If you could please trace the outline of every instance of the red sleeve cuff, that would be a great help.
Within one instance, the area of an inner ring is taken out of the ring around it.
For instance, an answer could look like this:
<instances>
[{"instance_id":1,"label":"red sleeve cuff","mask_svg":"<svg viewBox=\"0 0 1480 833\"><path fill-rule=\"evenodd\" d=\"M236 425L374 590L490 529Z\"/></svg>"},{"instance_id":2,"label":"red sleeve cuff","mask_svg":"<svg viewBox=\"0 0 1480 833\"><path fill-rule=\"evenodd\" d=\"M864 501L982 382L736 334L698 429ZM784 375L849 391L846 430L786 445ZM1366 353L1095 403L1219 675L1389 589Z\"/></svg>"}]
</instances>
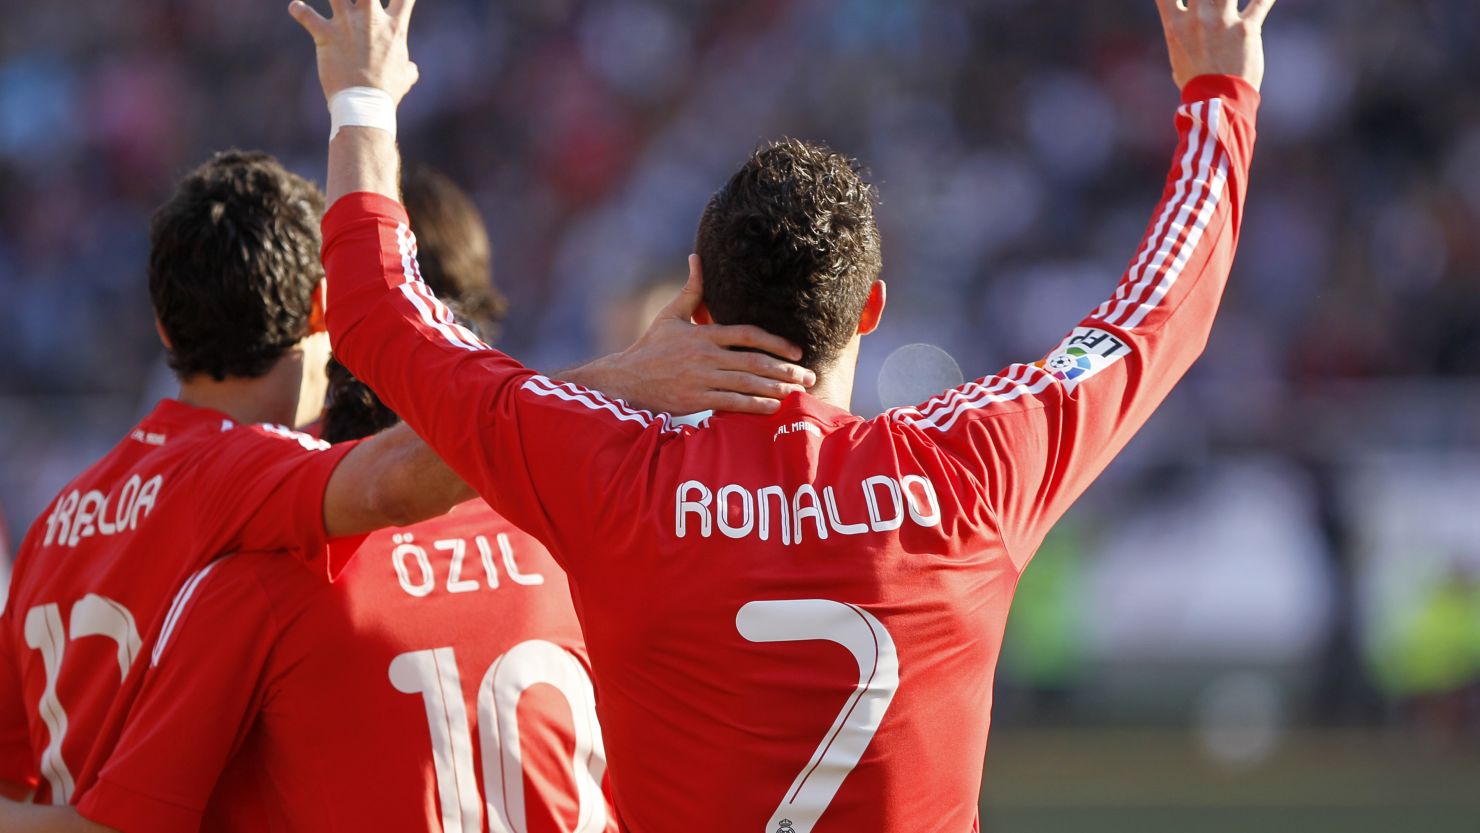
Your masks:
<instances>
[{"instance_id":1,"label":"red sleeve cuff","mask_svg":"<svg viewBox=\"0 0 1480 833\"><path fill-rule=\"evenodd\" d=\"M1217 98L1222 98L1235 110L1251 120L1256 116L1261 100L1260 93L1246 80L1238 76L1208 74L1195 77L1188 82L1182 90L1182 99L1185 104Z\"/></svg>"},{"instance_id":2,"label":"red sleeve cuff","mask_svg":"<svg viewBox=\"0 0 1480 833\"><path fill-rule=\"evenodd\" d=\"M78 813L93 822L124 833L196 833L200 828L204 811L191 809L138 792L106 779L100 779L82 798L77 807Z\"/></svg>"},{"instance_id":3,"label":"red sleeve cuff","mask_svg":"<svg viewBox=\"0 0 1480 833\"><path fill-rule=\"evenodd\" d=\"M356 192L344 196L337 200L325 215L322 222L322 232L324 244L327 248L331 236L340 231L349 224L367 217L383 217L398 223L409 223L408 215L401 204L383 195L371 192Z\"/></svg>"}]
</instances>

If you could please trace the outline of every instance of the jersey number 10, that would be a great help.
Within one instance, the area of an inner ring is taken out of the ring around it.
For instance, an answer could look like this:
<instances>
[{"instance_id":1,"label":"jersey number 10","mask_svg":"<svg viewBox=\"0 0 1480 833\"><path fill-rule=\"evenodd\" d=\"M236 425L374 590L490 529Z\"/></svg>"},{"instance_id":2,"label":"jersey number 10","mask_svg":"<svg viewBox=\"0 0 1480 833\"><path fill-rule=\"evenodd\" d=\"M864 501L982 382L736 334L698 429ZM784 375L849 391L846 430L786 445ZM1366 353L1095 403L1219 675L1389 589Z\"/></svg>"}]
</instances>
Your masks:
<instances>
[{"instance_id":1,"label":"jersey number 10","mask_svg":"<svg viewBox=\"0 0 1480 833\"><path fill-rule=\"evenodd\" d=\"M608 819L601 783L606 767L605 753L596 717L593 685L583 666L571 653L546 640L528 640L513 647L490 666L478 688L477 702L484 799L481 803L474 769L471 735L461 681L452 646L400 654L389 666L389 679L399 692L422 695L429 727L440 802L443 833L479 833L486 807L490 833L527 833L524 780L517 709L521 695L532 686L543 682L560 691L570 707L575 736L572 766L579 799L578 819L571 833L598 833L606 828Z\"/></svg>"}]
</instances>

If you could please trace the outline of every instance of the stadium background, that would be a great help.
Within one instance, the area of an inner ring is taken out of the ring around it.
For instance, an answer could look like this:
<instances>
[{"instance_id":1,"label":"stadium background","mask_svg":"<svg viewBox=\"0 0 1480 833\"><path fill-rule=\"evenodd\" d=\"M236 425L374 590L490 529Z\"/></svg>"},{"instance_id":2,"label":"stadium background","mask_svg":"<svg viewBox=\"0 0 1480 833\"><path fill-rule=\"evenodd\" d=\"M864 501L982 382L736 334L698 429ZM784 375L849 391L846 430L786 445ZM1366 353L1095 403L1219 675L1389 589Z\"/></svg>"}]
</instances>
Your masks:
<instances>
[{"instance_id":1,"label":"stadium background","mask_svg":"<svg viewBox=\"0 0 1480 833\"><path fill-rule=\"evenodd\" d=\"M983 801L987 830L1476 830L1480 795L1480 383L1480 5L1471 0L1284 0L1272 16L1259 146L1239 262L1209 353L1124 455L1057 529L1026 576L1010 625ZM1171 148L1172 89L1151 1L706 0L424 0L412 36L423 79L401 115L406 155L442 168L474 193L491 226L499 284L515 305L500 346L547 370L620 346L681 270L703 201L756 142L785 134L824 140L866 161L879 185L891 306L882 331L865 342L856 408L870 414L949 382L956 362L971 377L1043 352L1114 284L1154 204ZM169 388L144 291L148 216L175 178L216 148L261 147L319 179L327 127L304 39L277 2L1 2L0 67L0 506L17 538L48 498Z\"/></svg>"}]
</instances>

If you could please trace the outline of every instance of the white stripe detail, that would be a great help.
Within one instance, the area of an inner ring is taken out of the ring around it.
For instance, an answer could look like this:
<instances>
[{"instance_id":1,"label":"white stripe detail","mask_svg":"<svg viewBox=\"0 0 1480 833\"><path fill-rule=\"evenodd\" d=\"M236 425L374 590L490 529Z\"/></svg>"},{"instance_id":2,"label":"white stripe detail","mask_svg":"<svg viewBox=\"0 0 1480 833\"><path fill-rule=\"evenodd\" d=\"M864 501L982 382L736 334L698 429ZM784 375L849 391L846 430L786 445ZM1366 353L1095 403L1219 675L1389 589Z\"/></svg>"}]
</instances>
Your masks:
<instances>
[{"instance_id":1,"label":"white stripe detail","mask_svg":"<svg viewBox=\"0 0 1480 833\"><path fill-rule=\"evenodd\" d=\"M531 376L520 388L538 396L550 396L582 405L592 410L609 412L619 420L634 422L644 427L657 423L663 431L679 433L687 427L673 424L670 416L666 413L655 415L648 411L634 409L619 400L612 400L597 392L568 383L557 383L542 375Z\"/></svg>"},{"instance_id":2,"label":"white stripe detail","mask_svg":"<svg viewBox=\"0 0 1480 833\"><path fill-rule=\"evenodd\" d=\"M1179 114L1188 116L1194 123L1181 164L1182 172L1174 188L1173 195L1167 202L1162 213L1142 249L1140 255L1110 299L1103 303L1092 317L1108 320L1111 311L1118 301L1131 296L1133 287L1141 286L1150 254L1162 247L1156 241L1164 241L1170 220L1184 200L1194 174L1192 163L1206 141L1206 133L1201 140L1198 133L1204 129L1199 104L1179 108Z\"/></svg>"},{"instance_id":3,"label":"white stripe detail","mask_svg":"<svg viewBox=\"0 0 1480 833\"><path fill-rule=\"evenodd\" d=\"M1191 256L1191 245L1202 239L1202 230L1195 225L1207 200L1217 206L1222 191L1215 191L1214 186L1222 184L1211 182L1212 163L1218 148L1217 99L1210 103L1206 128L1208 132L1197 162L1197 175L1187 199L1172 220L1171 231L1151 262L1150 274L1119 306L1110 318L1119 318L1120 326L1126 326L1126 321L1141 308L1146 308L1134 317L1138 324L1157 305L1181 274L1181 266L1176 265L1179 259L1184 265ZM1150 296L1142 297L1141 292L1151 280L1157 280L1157 289L1151 290ZM1173 246L1180 246L1176 254L1172 254Z\"/></svg>"},{"instance_id":4,"label":"white stripe detail","mask_svg":"<svg viewBox=\"0 0 1480 833\"><path fill-rule=\"evenodd\" d=\"M1210 170L1219 147L1222 101L1215 99L1182 108L1195 123L1182 164L1182 176L1131 270L1114 295L1090 317L1128 330L1138 326L1171 290L1200 243L1203 234L1221 202L1226 185L1228 164L1226 156L1218 160L1217 171ZM1052 375L1035 366L1018 364L1010 367L1005 374L962 386L929 401L919 408L904 408L892 412L892 417L921 428L950 429L965 412L1042 393L1057 381ZM1036 370L1042 378L1032 384L1026 383Z\"/></svg>"},{"instance_id":5,"label":"white stripe detail","mask_svg":"<svg viewBox=\"0 0 1480 833\"><path fill-rule=\"evenodd\" d=\"M220 564L234 556L225 556L212 562L188 578L177 595L168 612L162 631L152 652L150 668L158 666L162 655L186 606L202 581Z\"/></svg>"},{"instance_id":6,"label":"white stripe detail","mask_svg":"<svg viewBox=\"0 0 1480 833\"><path fill-rule=\"evenodd\" d=\"M1121 327L1132 329L1139 325L1150 312L1158 306L1176 282L1197 248L1206 228L1220 204L1222 192L1225 186L1228 170L1227 157L1219 160L1219 166L1211 181L1212 194L1204 203L1182 249L1174 259L1164 278L1149 298L1131 309L1131 315L1122 322Z\"/></svg>"},{"instance_id":7,"label":"white stripe detail","mask_svg":"<svg viewBox=\"0 0 1480 833\"><path fill-rule=\"evenodd\" d=\"M1221 120L1221 100L1215 99L1206 103L1205 116L1201 121L1204 136L1200 144L1189 141L1189 152L1197 147L1199 159L1196 173L1188 184L1192 186L1174 214L1161 245L1138 281L1127 292L1111 314L1104 316L1105 323L1129 329L1137 325L1157 306L1177 280L1200 240L1212 212L1207 210L1209 203L1215 211L1221 199L1225 176L1215 178L1212 174L1212 163L1219 145L1219 127ZM1155 279L1156 287L1146 296L1142 296Z\"/></svg>"},{"instance_id":8,"label":"white stripe detail","mask_svg":"<svg viewBox=\"0 0 1480 833\"><path fill-rule=\"evenodd\" d=\"M402 260L404 282L400 287L402 293L417 311L423 323L433 328L450 344L463 350L476 351L487 348L463 328L448 325L453 321L450 311L427 290L421 278L416 257L416 239L406 223L399 223L396 229L398 251Z\"/></svg>"},{"instance_id":9,"label":"white stripe detail","mask_svg":"<svg viewBox=\"0 0 1480 833\"><path fill-rule=\"evenodd\" d=\"M434 295L430 288L419 277L414 286L417 291L430 305L437 320L451 329L463 342L474 345L476 349L488 349L478 336L458 322L451 310Z\"/></svg>"},{"instance_id":10,"label":"white stripe detail","mask_svg":"<svg viewBox=\"0 0 1480 833\"><path fill-rule=\"evenodd\" d=\"M331 444L322 440L279 424L267 423L258 423L256 426L266 431L296 442L305 449L311 451L323 451L331 448Z\"/></svg>"},{"instance_id":11,"label":"white stripe detail","mask_svg":"<svg viewBox=\"0 0 1480 833\"><path fill-rule=\"evenodd\" d=\"M1000 388L1005 386L1008 380L1000 376L996 376L981 380L954 388L941 395L931 399L922 406L906 409L916 416L922 416L943 411L953 407L961 401L979 393L985 388ZM991 385L985 384L990 381Z\"/></svg>"},{"instance_id":12,"label":"white stripe detail","mask_svg":"<svg viewBox=\"0 0 1480 833\"><path fill-rule=\"evenodd\" d=\"M969 399L946 411L938 411L928 416L913 417L906 413L895 414L897 419L901 419L919 428L932 428L943 431L950 429L966 412L985 408L995 404L1009 402L1025 396L1037 396L1058 382L1054 375L1032 365L1017 364L1010 367L1008 376L995 378L999 381L990 386L975 384L977 392ZM1029 377L1037 373L1040 377L1035 383L1027 384Z\"/></svg>"},{"instance_id":13,"label":"white stripe detail","mask_svg":"<svg viewBox=\"0 0 1480 833\"><path fill-rule=\"evenodd\" d=\"M963 401L984 393L994 393L1005 388L1014 382L1010 377L1018 374L1015 366L1010 368L1007 376L993 376L954 388L943 395L930 400L922 406L896 409L893 413L894 419L910 420L927 418L945 412L958 405Z\"/></svg>"}]
</instances>

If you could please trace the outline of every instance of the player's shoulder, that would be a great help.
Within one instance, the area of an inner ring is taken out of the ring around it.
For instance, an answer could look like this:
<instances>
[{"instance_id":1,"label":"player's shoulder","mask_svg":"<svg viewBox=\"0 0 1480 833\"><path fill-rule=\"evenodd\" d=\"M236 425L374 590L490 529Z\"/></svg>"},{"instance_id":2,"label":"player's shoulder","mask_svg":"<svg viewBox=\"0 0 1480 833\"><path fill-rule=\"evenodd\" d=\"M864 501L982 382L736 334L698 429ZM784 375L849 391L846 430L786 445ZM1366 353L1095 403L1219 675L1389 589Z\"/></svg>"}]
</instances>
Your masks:
<instances>
[{"instance_id":1,"label":"player's shoulder","mask_svg":"<svg viewBox=\"0 0 1480 833\"><path fill-rule=\"evenodd\" d=\"M589 416L630 430L635 433L650 432L656 437L665 440L681 437L707 425L711 412L680 416L664 412L655 412L635 407L622 399L611 397L596 390L536 373L532 373L518 380L517 390L527 398L556 406L561 411Z\"/></svg>"},{"instance_id":2,"label":"player's shoulder","mask_svg":"<svg viewBox=\"0 0 1480 833\"><path fill-rule=\"evenodd\" d=\"M242 477L256 475L282 465L292 465L328 454L337 448L343 450L347 445L334 446L309 434L281 425L266 423L238 423L228 420L223 422L213 437L195 450L193 456L197 463L192 470L197 475L211 481L237 482Z\"/></svg>"},{"instance_id":3,"label":"player's shoulder","mask_svg":"<svg viewBox=\"0 0 1480 833\"><path fill-rule=\"evenodd\" d=\"M179 586L166 614L152 660L157 665L175 633L184 626L214 628L230 624L243 625L266 634L273 632L276 624L286 621L328 585L285 551L245 551L222 556L191 574Z\"/></svg>"},{"instance_id":4,"label":"player's shoulder","mask_svg":"<svg viewBox=\"0 0 1480 833\"><path fill-rule=\"evenodd\" d=\"M224 441L270 447L275 447L290 451L304 450L309 451L327 451L333 447L330 443L312 435L283 425L269 423L233 424L223 425L222 437Z\"/></svg>"},{"instance_id":5,"label":"player's shoulder","mask_svg":"<svg viewBox=\"0 0 1480 833\"><path fill-rule=\"evenodd\" d=\"M186 598L202 593L218 596L226 596L270 607L282 599L285 591L298 586L309 587L323 586L325 582L285 550L243 551L221 556L192 574L180 587L179 596Z\"/></svg>"}]
</instances>

